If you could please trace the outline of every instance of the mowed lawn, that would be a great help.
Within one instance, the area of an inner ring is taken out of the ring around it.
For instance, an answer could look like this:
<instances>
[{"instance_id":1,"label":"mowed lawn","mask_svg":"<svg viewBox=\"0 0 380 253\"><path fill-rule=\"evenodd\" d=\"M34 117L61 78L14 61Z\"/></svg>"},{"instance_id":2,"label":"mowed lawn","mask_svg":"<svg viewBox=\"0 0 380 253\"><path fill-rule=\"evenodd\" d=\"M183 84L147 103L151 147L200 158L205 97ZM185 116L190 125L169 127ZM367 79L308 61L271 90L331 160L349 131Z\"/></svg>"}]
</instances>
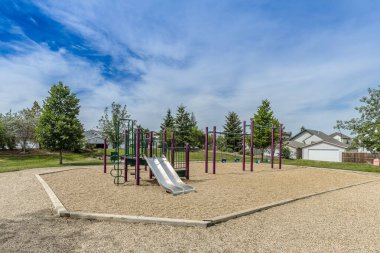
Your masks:
<instances>
[{"instance_id":1,"label":"mowed lawn","mask_svg":"<svg viewBox=\"0 0 380 253\"><path fill-rule=\"evenodd\" d=\"M94 154L83 154L63 153L63 165L59 165L59 158L58 154L0 154L0 172L6 172L22 170L34 168L59 167L65 166L88 165L95 165L104 163Z\"/></svg>"},{"instance_id":2,"label":"mowed lawn","mask_svg":"<svg viewBox=\"0 0 380 253\"><path fill-rule=\"evenodd\" d=\"M6 154L0 154L0 173L35 168L57 167L68 166L93 165L99 165L103 163L103 160L99 159L103 156L102 150L98 150L93 153L78 154L76 153L63 153L63 165L59 165L59 159L58 154L53 153L35 154L24 154L20 153ZM310 167L327 168L349 170L355 171L372 172L380 173L380 167L366 164L347 163L329 162L305 160L293 160L283 159L283 164L288 165L292 165ZM217 153L216 161L220 163L222 158L226 158L228 162L234 162L235 158L239 158L241 163L241 156L238 155ZM190 152L190 161L204 161L205 155L204 151L200 151L196 152ZM212 162L212 153L209 151L209 162ZM246 156L246 162L250 163L249 155ZM107 149L107 155L109 156L112 150ZM121 156L124 152L124 150L120 150ZM275 162L277 167L278 160L276 158ZM255 157L256 161L260 157Z\"/></svg>"}]
</instances>

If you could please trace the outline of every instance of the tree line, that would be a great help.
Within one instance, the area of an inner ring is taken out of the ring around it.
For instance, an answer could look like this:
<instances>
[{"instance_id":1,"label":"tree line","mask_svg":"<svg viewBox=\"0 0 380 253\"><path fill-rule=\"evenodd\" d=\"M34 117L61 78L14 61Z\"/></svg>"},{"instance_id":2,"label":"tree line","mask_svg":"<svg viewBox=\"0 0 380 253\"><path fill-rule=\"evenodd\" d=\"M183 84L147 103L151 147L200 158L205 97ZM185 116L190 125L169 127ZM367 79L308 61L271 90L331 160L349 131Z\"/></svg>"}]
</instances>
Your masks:
<instances>
[{"instance_id":1,"label":"tree line","mask_svg":"<svg viewBox=\"0 0 380 253\"><path fill-rule=\"evenodd\" d=\"M83 148L85 143L83 126L78 118L80 109L79 100L69 87L60 82L51 87L48 97L43 102L42 107L35 101L31 107L14 113L10 112L0 115L0 149L15 149L19 143L24 153L30 143L36 143L41 148L59 152L60 162L62 164L62 151L75 151ZM336 128L351 130L352 134L355 134L353 146L366 148L372 152L379 152L380 147L380 89L368 89L369 96L364 97L360 100L364 105L354 108L359 112L360 117L345 121L338 121ZM188 111L185 105L181 104L176 109L175 116L170 108L168 108L160 126L161 137L164 129L166 129L169 137L171 132L175 133L175 146L183 146L187 143L194 147L204 148L204 131L199 129L195 114ZM259 149L263 152L271 145L271 125L278 129L280 125L271 108L269 100L263 100L261 104L251 118L255 122L254 135L255 149ZM104 137L108 138L110 142L115 143L118 134L119 140L123 140L123 131L126 127L126 122L119 119L130 119L126 105L122 106L114 102L110 108L106 107L99 121L98 128ZM242 140L242 122L236 112L231 111L225 117L225 124L223 125L224 135L218 136L217 143L219 149L228 152L238 152L248 145L251 137L246 137L247 143L243 145ZM275 141L279 141L279 131L277 130L275 136ZM120 122L119 132L116 131L118 122Z\"/></svg>"}]
</instances>

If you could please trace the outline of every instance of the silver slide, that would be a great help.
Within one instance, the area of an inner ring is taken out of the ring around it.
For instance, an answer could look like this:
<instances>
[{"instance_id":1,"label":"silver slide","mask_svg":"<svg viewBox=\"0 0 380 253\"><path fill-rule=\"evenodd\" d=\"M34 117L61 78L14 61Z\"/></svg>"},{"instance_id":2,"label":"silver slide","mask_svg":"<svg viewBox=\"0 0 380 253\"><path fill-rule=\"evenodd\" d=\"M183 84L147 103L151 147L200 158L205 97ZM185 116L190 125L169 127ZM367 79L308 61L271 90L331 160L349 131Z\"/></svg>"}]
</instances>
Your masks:
<instances>
[{"instance_id":1,"label":"silver slide","mask_svg":"<svg viewBox=\"0 0 380 253\"><path fill-rule=\"evenodd\" d=\"M188 185L183 182L175 171L171 164L170 163L166 158L164 155L162 158L157 158L158 160L162 165L168 176L170 178L174 185L183 188L185 194L193 191L195 190L194 187Z\"/></svg>"},{"instance_id":2,"label":"silver slide","mask_svg":"<svg viewBox=\"0 0 380 253\"><path fill-rule=\"evenodd\" d=\"M144 158L147 162L152 172L160 185L165 188L169 193L170 191L173 195L177 195L190 192L194 190L194 188L183 183L169 162L169 169L165 163L166 158L161 158L159 159L156 157L149 158L144 155ZM178 179L177 181L176 176Z\"/></svg>"}]
</instances>

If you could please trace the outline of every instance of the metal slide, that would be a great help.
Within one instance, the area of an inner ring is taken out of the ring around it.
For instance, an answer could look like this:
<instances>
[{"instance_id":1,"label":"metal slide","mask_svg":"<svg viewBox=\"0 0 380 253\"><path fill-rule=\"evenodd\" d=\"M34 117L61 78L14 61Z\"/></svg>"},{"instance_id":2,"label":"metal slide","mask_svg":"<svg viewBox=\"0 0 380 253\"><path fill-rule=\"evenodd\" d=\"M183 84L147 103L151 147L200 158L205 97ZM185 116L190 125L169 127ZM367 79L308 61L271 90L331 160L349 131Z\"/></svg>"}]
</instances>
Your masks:
<instances>
[{"instance_id":1,"label":"metal slide","mask_svg":"<svg viewBox=\"0 0 380 253\"><path fill-rule=\"evenodd\" d=\"M156 157L149 158L144 155L144 159L148 162L147 163L158 182L161 186L174 195L178 195L180 194L187 193L194 190L194 188L183 183L176 173L173 168L169 162L170 168L167 168L165 161ZM179 181L174 178L178 177ZM181 183L178 182L180 181Z\"/></svg>"},{"instance_id":2,"label":"metal slide","mask_svg":"<svg viewBox=\"0 0 380 253\"><path fill-rule=\"evenodd\" d=\"M164 155L162 158L157 158L158 160L162 165L168 176L175 186L183 188L185 194L193 191L195 190L194 187L188 185L183 182L175 171L171 164L170 163L166 158Z\"/></svg>"}]
</instances>

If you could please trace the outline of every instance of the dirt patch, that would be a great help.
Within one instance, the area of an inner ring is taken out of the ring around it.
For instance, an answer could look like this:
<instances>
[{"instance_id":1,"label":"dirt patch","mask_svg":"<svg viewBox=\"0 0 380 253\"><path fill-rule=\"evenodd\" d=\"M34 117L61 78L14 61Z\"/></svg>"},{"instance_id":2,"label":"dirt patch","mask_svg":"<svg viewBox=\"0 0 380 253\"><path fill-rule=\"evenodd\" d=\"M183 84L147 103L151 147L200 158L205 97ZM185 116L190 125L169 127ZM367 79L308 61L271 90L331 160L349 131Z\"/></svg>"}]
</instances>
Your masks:
<instances>
[{"instance_id":1,"label":"dirt patch","mask_svg":"<svg viewBox=\"0 0 380 253\"><path fill-rule=\"evenodd\" d=\"M345 171L327 170L286 166L282 170L272 169L266 164L262 164L255 167L255 172L241 171L241 164L218 164L217 175L203 173L203 164L194 162L191 166L191 178L187 183L195 187L197 191L189 194L174 197L163 190L155 180L148 180L148 173L142 169L141 176L141 186L136 186L132 175L128 184L118 186L114 185L112 177L108 174L104 175L101 169L85 169L68 171L42 176L47 182L68 210L75 211L149 216L175 218L196 219L200 220L264 205L276 201L345 186L370 180L376 178L370 175L353 173Z\"/></svg>"}]
</instances>

